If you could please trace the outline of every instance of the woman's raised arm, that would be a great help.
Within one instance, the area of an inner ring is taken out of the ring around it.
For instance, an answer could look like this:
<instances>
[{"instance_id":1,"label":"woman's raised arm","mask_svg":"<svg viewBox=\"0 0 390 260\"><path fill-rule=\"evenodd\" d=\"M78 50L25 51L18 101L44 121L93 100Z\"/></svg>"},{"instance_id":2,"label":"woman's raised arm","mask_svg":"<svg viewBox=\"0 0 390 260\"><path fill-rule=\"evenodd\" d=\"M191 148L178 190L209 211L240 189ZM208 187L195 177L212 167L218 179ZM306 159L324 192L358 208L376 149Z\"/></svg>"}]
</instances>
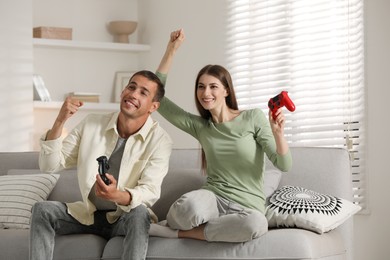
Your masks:
<instances>
[{"instance_id":1,"label":"woman's raised arm","mask_svg":"<svg viewBox=\"0 0 390 260\"><path fill-rule=\"evenodd\" d=\"M170 38L165 52L160 62L160 64L157 70L157 72L164 74L168 74L169 71L171 67L173 60L173 58L177 50L180 46L183 41L184 41L185 37L183 29L179 29L179 30L174 31L170 34Z\"/></svg>"}]
</instances>

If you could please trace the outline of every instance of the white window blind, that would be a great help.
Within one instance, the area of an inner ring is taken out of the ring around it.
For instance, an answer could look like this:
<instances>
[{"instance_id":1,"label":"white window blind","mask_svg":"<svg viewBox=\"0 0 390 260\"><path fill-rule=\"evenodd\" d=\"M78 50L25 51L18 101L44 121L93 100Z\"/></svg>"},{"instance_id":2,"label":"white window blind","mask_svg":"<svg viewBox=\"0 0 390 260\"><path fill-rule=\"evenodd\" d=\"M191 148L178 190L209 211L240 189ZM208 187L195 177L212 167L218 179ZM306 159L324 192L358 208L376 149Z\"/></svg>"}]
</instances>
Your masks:
<instances>
[{"instance_id":1,"label":"white window blind","mask_svg":"<svg viewBox=\"0 0 390 260\"><path fill-rule=\"evenodd\" d=\"M257 107L268 113L267 103L270 98L286 90L296 106L295 113L284 110L287 122L285 130L286 136L291 146L315 146L344 147L350 151L352 167L354 202L366 209L365 168L365 112L364 89L364 52L363 17L363 0L229 0L228 11L227 47L228 66L233 78L240 109L247 109Z\"/></svg>"}]
</instances>

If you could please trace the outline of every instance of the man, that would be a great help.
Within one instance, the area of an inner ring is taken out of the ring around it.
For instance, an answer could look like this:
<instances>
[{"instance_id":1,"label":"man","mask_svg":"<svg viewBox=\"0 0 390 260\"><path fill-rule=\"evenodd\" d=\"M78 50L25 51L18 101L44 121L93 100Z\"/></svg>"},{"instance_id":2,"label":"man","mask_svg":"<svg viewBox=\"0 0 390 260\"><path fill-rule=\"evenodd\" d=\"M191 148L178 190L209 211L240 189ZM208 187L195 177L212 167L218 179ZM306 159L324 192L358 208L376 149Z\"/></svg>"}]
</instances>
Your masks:
<instances>
[{"instance_id":1,"label":"man","mask_svg":"<svg viewBox=\"0 0 390 260\"><path fill-rule=\"evenodd\" d=\"M61 235L79 233L89 233L96 234L108 239L114 236L125 236L122 259L145 259L148 245L148 232L151 220L156 216L149 209L160 196L161 183L167 172L172 146L172 141L166 132L150 117L151 113L157 110L160 104L160 100L164 95L164 88L160 81L155 74L149 71L141 71L134 74L121 94L120 112L107 115L89 115L62 141L60 137L65 123L84 103L67 97L51 129L41 141L41 149L39 162L41 170L51 173L67 168L77 166L79 184L82 197L82 201L66 204L59 202L47 201L35 204L32 210L30 238L30 260L53 259L54 239L56 234ZM103 155L109 157L108 163L110 167L107 176L110 182L107 186L98 173L98 165L97 158Z\"/></svg>"}]
</instances>

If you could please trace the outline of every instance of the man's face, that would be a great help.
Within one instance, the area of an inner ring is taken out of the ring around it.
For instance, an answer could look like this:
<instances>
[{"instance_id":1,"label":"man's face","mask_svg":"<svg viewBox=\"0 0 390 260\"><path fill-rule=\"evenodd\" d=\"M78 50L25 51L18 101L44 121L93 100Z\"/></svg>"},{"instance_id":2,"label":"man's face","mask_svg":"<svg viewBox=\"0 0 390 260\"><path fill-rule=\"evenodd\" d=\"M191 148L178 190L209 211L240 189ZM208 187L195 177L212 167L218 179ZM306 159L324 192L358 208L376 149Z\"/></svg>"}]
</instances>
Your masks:
<instances>
[{"instance_id":1,"label":"man's face","mask_svg":"<svg viewBox=\"0 0 390 260\"><path fill-rule=\"evenodd\" d=\"M159 105L159 102L153 100L156 94L157 90L157 84L143 76L137 75L131 79L126 87L122 92L121 97L121 103L120 107L122 113L132 118L147 117L151 113L158 109Z\"/></svg>"}]
</instances>

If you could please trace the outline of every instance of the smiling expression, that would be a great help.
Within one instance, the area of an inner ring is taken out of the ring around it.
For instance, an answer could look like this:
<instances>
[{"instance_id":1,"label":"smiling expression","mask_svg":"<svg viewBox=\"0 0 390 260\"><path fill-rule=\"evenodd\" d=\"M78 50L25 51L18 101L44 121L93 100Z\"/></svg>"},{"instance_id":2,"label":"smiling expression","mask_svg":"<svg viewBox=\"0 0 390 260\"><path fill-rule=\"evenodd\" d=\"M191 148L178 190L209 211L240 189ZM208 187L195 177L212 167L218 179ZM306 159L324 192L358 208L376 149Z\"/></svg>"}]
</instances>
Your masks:
<instances>
[{"instance_id":1,"label":"smiling expression","mask_svg":"<svg viewBox=\"0 0 390 260\"><path fill-rule=\"evenodd\" d=\"M157 88L157 84L154 82L141 75L137 75L130 79L129 83L122 92L121 97L121 112L128 116L133 118L138 117L147 117L151 113L155 111L159 106L159 102L153 101L156 94Z\"/></svg>"},{"instance_id":2,"label":"smiling expression","mask_svg":"<svg viewBox=\"0 0 390 260\"><path fill-rule=\"evenodd\" d=\"M228 92L225 87L220 80L212 76L207 74L203 74L199 79L196 92L198 100L204 109L209 110L221 110L226 104L225 98L228 96Z\"/></svg>"}]
</instances>

